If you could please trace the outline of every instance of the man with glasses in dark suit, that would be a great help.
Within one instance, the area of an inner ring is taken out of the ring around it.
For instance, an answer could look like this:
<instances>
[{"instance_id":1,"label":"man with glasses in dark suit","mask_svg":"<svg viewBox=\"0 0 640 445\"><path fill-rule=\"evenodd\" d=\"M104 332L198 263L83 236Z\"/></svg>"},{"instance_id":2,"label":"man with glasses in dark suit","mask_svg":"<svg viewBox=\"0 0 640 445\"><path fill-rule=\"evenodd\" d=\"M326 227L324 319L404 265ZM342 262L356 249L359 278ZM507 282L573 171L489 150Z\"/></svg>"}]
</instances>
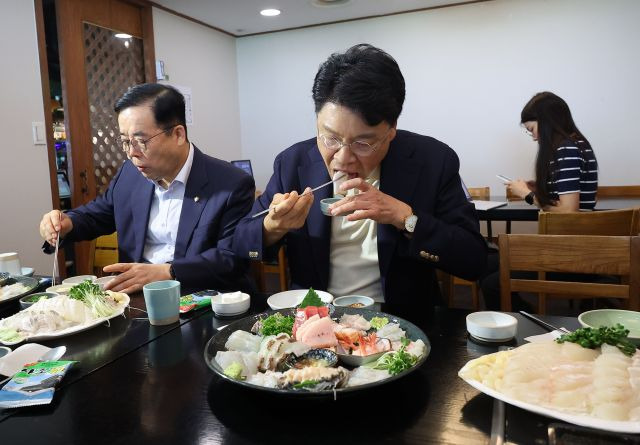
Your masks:
<instances>
[{"instance_id":1,"label":"man with glasses in dark suit","mask_svg":"<svg viewBox=\"0 0 640 445\"><path fill-rule=\"evenodd\" d=\"M250 214L239 223L234 238L234 249L240 257L260 259L273 255L283 243L286 247L293 288L312 288L327 290L335 296L354 294L370 296L386 310L413 320L425 318L441 297L435 271L441 269L460 277L475 279L484 271L487 253L473 205L466 198L461 186L458 157L452 149L433 138L397 129L396 125L405 98L405 82L396 61L387 53L370 45L360 44L341 54L333 54L321 66L316 75L312 90L316 114L317 136L289 147L275 158L273 175L261 197L256 201ZM343 199L329 207L332 218L321 213L320 200L336 195ZM335 178L334 187L328 186L311 193L310 189L326 182ZM267 215L251 216L268 209Z\"/></svg>"},{"instance_id":2,"label":"man with glasses in dark suit","mask_svg":"<svg viewBox=\"0 0 640 445\"><path fill-rule=\"evenodd\" d=\"M167 279L178 279L182 284L183 292L210 288L219 289L251 289L247 275L248 261L236 257L230 247L237 221L250 210L254 197L254 179L226 162L206 155L188 140L183 96L174 88L159 84L143 84L130 88L115 105L120 132L119 143L128 158L111 182L106 193L87 204L65 213L55 210L44 215L40 224L40 233L48 245L55 245L58 235L66 241L88 240L118 231L119 263L105 267L103 272L119 274L108 283L108 289L126 292L139 291L145 283Z\"/></svg>"}]
</instances>

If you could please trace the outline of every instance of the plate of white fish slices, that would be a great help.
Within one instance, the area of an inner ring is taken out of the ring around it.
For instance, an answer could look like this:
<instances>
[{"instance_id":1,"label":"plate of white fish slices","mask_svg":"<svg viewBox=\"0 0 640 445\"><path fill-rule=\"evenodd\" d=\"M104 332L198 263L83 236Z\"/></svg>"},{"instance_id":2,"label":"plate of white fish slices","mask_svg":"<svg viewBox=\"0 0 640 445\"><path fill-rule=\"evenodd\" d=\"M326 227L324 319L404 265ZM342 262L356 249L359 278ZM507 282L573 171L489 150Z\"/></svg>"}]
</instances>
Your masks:
<instances>
[{"instance_id":1,"label":"plate of white fish slices","mask_svg":"<svg viewBox=\"0 0 640 445\"><path fill-rule=\"evenodd\" d=\"M640 433L640 350L630 356L626 355L616 347L605 344L600 348L588 349L574 343L566 342L561 344L554 341L529 343L510 350L489 354L470 361L459 371L459 376L469 384L485 394L526 410L577 425L622 433Z\"/></svg>"},{"instance_id":2,"label":"plate of white fish slices","mask_svg":"<svg viewBox=\"0 0 640 445\"><path fill-rule=\"evenodd\" d=\"M0 320L0 343L6 345L13 345L26 341L51 339L74 334L87 330L99 325L112 318L122 315L130 300L127 294L119 292L105 291L103 295L94 295L90 298L82 301L63 295L42 299L25 309L9 317Z\"/></svg>"},{"instance_id":3,"label":"plate of white fish slices","mask_svg":"<svg viewBox=\"0 0 640 445\"><path fill-rule=\"evenodd\" d=\"M383 312L349 307L336 308L329 314L321 310L311 316L308 308L302 309L284 309L266 312L241 319L227 326L212 337L205 347L204 358L208 366L219 376L238 385L261 391L305 397L329 397L337 398L340 393L359 391L403 378L421 367L427 358L431 348L429 340L422 330L408 321ZM358 355L379 354L382 349L383 353L378 359L359 366L352 366L339 358L345 354ZM289 321L288 332L275 332L270 329L277 325L284 326Z\"/></svg>"},{"instance_id":4,"label":"plate of white fish slices","mask_svg":"<svg viewBox=\"0 0 640 445\"><path fill-rule=\"evenodd\" d=\"M39 283L37 279L30 277L12 275L8 275L3 273L0 277L0 303L3 303L15 300L27 295L32 292L38 287Z\"/></svg>"}]
</instances>

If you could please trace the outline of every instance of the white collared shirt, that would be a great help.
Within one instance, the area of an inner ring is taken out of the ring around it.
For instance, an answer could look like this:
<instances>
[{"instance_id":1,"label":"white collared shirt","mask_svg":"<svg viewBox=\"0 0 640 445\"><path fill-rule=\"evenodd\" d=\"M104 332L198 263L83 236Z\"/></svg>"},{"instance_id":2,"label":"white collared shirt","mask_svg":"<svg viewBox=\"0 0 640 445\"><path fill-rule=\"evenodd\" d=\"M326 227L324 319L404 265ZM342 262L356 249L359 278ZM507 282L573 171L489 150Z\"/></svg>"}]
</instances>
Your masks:
<instances>
[{"instance_id":1,"label":"white collared shirt","mask_svg":"<svg viewBox=\"0 0 640 445\"><path fill-rule=\"evenodd\" d=\"M173 261L178 228L187 181L192 167L194 152L193 146L190 142L189 153L187 159L182 168L165 190L157 181L152 181L155 186L151 204L143 257L145 261L154 264L160 264Z\"/></svg>"},{"instance_id":2,"label":"white collared shirt","mask_svg":"<svg viewBox=\"0 0 640 445\"><path fill-rule=\"evenodd\" d=\"M377 302L384 302L384 298L380 274L377 244L377 223L370 219L365 219L351 222L342 217L331 217L330 268L328 292L335 297L347 295L362 295L371 297ZM380 182L380 166L370 174L366 181L379 190ZM354 194L356 189L351 189L347 195Z\"/></svg>"}]
</instances>

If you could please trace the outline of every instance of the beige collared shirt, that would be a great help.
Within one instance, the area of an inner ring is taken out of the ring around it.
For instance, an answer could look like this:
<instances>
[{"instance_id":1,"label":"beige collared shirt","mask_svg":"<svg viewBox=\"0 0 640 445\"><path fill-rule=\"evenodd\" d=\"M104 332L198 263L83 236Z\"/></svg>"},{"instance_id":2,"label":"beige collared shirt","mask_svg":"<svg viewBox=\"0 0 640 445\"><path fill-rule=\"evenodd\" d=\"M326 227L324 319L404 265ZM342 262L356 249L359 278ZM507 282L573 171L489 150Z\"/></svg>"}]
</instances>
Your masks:
<instances>
[{"instance_id":1,"label":"beige collared shirt","mask_svg":"<svg viewBox=\"0 0 640 445\"><path fill-rule=\"evenodd\" d=\"M381 284L377 245L377 223L370 219L349 222L343 217L332 217L332 224L330 246L330 266L328 291L335 297L354 294L368 296L379 302L384 302L383 290ZM366 180L374 187L380 189L380 167L377 167ZM358 190L352 189L347 194L355 194Z\"/></svg>"}]
</instances>

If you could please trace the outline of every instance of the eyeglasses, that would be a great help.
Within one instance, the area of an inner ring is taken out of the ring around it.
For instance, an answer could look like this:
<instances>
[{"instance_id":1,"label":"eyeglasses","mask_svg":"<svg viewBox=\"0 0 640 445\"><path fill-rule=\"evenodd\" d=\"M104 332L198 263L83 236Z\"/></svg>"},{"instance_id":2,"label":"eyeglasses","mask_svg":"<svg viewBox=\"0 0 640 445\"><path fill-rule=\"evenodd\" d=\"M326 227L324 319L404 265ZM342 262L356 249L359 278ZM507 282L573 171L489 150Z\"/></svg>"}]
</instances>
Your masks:
<instances>
[{"instance_id":1,"label":"eyeglasses","mask_svg":"<svg viewBox=\"0 0 640 445\"><path fill-rule=\"evenodd\" d=\"M392 129L390 127L389 129L382 138L373 144L363 141L354 141L350 143L343 143L338 137L324 134L318 135L327 149L333 151L338 151L344 147L348 147L355 155L365 157L371 155L384 140Z\"/></svg>"},{"instance_id":2,"label":"eyeglasses","mask_svg":"<svg viewBox=\"0 0 640 445\"><path fill-rule=\"evenodd\" d=\"M133 147L139 150L143 154L145 154L147 150L147 146L146 145L149 141L158 136L165 133L174 128L180 124L177 124L170 127L165 128L160 132L144 140L139 138L127 139L122 139L118 140L118 143L125 154L129 157L130 150Z\"/></svg>"}]
</instances>

